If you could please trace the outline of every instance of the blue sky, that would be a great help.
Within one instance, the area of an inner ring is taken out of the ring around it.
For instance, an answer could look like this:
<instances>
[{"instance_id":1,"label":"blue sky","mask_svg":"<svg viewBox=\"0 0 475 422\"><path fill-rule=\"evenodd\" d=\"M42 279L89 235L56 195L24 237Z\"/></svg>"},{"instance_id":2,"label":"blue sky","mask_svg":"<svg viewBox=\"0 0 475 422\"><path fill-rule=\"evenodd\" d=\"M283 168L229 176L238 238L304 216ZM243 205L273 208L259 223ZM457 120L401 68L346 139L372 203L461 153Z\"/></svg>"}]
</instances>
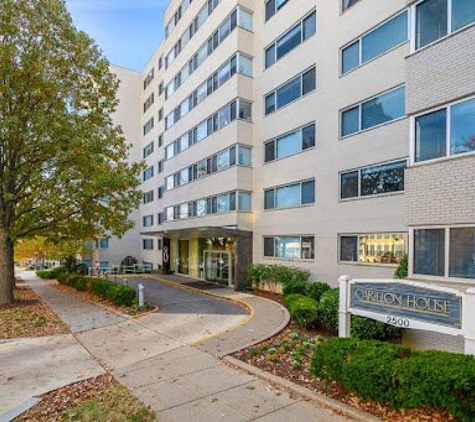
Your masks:
<instances>
[{"instance_id":1,"label":"blue sky","mask_svg":"<svg viewBox=\"0 0 475 422\"><path fill-rule=\"evenodd\" d=\"M67 7L72 15L76 26L93 37L112 63L139 71L141 71L163 38L163 15L169 0L66 0Z\"/></svg>"}]
</instances>

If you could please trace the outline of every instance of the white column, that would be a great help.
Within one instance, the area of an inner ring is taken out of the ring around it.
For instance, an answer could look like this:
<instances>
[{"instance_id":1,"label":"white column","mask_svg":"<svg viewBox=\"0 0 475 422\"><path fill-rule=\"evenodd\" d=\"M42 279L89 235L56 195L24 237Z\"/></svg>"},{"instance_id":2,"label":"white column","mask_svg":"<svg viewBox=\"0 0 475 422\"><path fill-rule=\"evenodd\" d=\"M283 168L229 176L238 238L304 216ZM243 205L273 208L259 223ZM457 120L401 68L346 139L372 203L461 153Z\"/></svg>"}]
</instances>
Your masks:
<instances>
[{"instance_id":1,"label":"white column","mask_svg":"<svg viewBox=\"0 0 475 422\"><path fill-rule=\"evenodd\" d=\"M465 344L465 354L470 355L475 355L475 288L469 288L466 292L463 300L462 317L462 329L464 334Z\"/></svg>"},{"instance_id":2,"label":"white column","mask_svg":"<svg viewBox=\"0 0 475 422\"><path fill-rule=\"evenodd\" d=\"M348 311L349 305L349 283L351 279L349 276L344 275L339 277L339 333L339 337L348 338L351 334L351 315Z\"/></svg>"}]
</instances>

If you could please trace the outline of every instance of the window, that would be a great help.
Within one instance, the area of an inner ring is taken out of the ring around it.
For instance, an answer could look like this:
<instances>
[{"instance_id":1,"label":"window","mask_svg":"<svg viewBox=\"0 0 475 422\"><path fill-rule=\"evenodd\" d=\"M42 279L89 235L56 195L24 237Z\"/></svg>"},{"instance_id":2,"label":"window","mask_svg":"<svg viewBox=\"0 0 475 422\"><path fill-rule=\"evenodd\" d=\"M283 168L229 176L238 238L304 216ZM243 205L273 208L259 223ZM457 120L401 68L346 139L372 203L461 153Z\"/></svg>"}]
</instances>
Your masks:
<instances>
[{"instance_id":1,"label":"window","mask_svg":"<svg viewBox=\"0 0 475 422\"><path fill-rule=\"evenodd\" d=\"M345 262L355 262L373 264L388 264L397 265L407 253L407 234L397 233L383 233L379 234L344 235L340 236L340 261Z\"/></svg>"},{"instance_id":2,"label":"window","mask_svg":"<svg viewBox=\"0 0 475 422\"><path fill-rule=\"evenodd\" d=\"M107 238L101 238L103 239L99 239L98 244L98 248L101 249L108 249L109 247L109 239Z\"/></svg>"},{"instance_id":3,"label":"window","mask_svg":"<svg viewBox=\"0 0 475 422\"><path fill-rule=\"evenodd\" d=\"M449 276L451 277L475 279L475 227L470 227L468 228L454 228L450 229L450 248L449 271Z\"/></svg>"},{"instance_id":4,"label":"window","mask_svg":"<svg viewBox=\"0 0 475 422\"><path fill-rule=\"evenodd\" d=\"M144 90L147 89L147 88L153 80L155 75L155 71L153 67L147 75L143 83L143 88Z\"/></svg>"},{"instance_id":5,"label":"window","mask_svg":"<svg viewBox=\"0 0 475 422\"><path fill-rule=\"evenodd\" d=\"M376 195L395 192L399 192L404 190L404 173L407 165L406 160L402 161L368 167L353 171L341 173L340 178L340 198L344 199Z\"/></svg>"},{"instance_id":6,"label":"window","mask_svg":"<svg viewBox=\"0 0 475 422\"><path fill-rule=\"evenodd\" d=\"M152 227L154 224L154 216L152 215L148 215L143 217L143 227Z\"/></svg>"},{"instance_id":7,"label":"window","mask_svg":"<svg viewBox=\"0 0 475 422\"><path fill-rule=\"evenodd\" d=\"M357 40L341 50L341 72L344 74L357 67L375 58L384 54L394 48L404 43L409 40L408 29L408 10L405 11L374 29L361 37Z\"/></svg>"},{"instance_id":8,"label":"window","mask_svg":"<svg viewBox=\"0 0 475 422\"><path fill-rule=\"evenodd\" d=\"M143 195L143 203L146 204L152 202L154 199L154 192L152 189L151 191L145 192Z\"/></svg>"},{"instance_id":9,"label":"window","mask_svg":"<svg viewBox=\"0 0 475 422\"><path fill-rule=\"evenodd\" d=\"M265 56L266 60L265 64L267 68L311 37L316 33L316 13L314 10L313 12L297 24L270 46L266 49Z\"/></svg>"},{"instance_id":10,"label":"window","mask_svg":"<svg viewBox=\"0 0 475 422\"><path fill-rule=\"evenodd\" d=\"M315 203L315 180L310 180L285 186L265 190L264 195L264 209L277 209L298 207Z\"/></svg>"},{"instance_id":11,"label":"window","mask_svg":"<svg viewBox=\"0 0 475 422\"><path fill-rule=\"evenodd\" d=\"M422 229L414 231L414 274L430 275L437 276L444 276L445 272L445 229Z\"/></svg>"},{"instance_id":12,"label":"window","mask_svg":"<svg viewBox=\"0 0 475 422\"><path fill-rule=\"evenodd\" d=\"M154 119L153 117L144 125L143 130L144 135L147 135L154 127Z\"/></svg>"},{"instance_id":13,"label":"window","mask_svg":"<svg viewBox=\"0 0 475 422\"><path fill-rule=\"evenodd\" d=\"M269 162L291 156L305 150L315 146L315 124L312 124L279 137L265 144L265 162Z\"/></svg>"},{"instance_id":14,"label":"window","mask_svg":"<svg viewBox=\"0 0 475 422\"><path fill-rule=\"evenodd\" d=\"M264 237L264 256L267 257L287 259L298 260L313 260L315 257L315 240L313 236L277 237Z\"/></svg>"},{"instance_id":15,"label":"window","mask_svg":"<svg viewBox=\"0 0 475 422\"><path fill-rule=\"evenodd\" d=\"M251 166L252 164L252 150L250 147L240 146L238 148L238 165L243 166Z\"/></svg>"},{"instance_id":16,"label":"window","mask_svg":"<svg viewBox=\"0 0 475 422\"><path fill-rule=\"evenodd\" d=\"M146 181L150 179L154 176L154 167L152 166L143 171L143 181Z\"/></svg>"},{"instance_id":17,"label":"window","mask_svg":"<svg viewBox=\"0 0 475 422\"><path fill-rule=\"evenodd\" d=\"M158 189L158 199L162 199L163 198L164 186L160 186Z\"/></svg>"},{"instance_id":18,"label":"window","mask_svg":"<svg viewBox=\"0 0 475 422\"><path fill-rule=\"evenodd\" d=\"M144 103L143 107L144 113L153 105L155 98L155 96L153 92L147 99Z\"/></svg>"},{"instance_id":19,"label":"window","mask_svg":"<svg viewBox=\"0 0 475 422\"><path fill-rule=\"evenodd\" d=\"M159 109L158 116L158 121L162 121L164 116L164 112L163 107Z\"/></svg>"},{"instance_id":20,"label":"window","mask_svg":"<svg viewBox=\"0 0 475 422\"><path fill-rule=\"evenodd\" d=\"M442 109L416 117L415 122L415 161L420 162L443 157L475 152L475 99L470 99L458 103L452 104ZM450 133L446 130L449 125Z\"/></svg>"},{"instance_id":21,"label":"window","mask_svg":"<svg viewBox=\"0 0 475 422\"><path fill-rule=\"evenodd\" d=\"M344 12L352 6L357 3L358 3L359 0L342 0L342 11Z\"/></svg>"},{"instance_id":22,"label":"window","mask_svg":"<svg viewBox=\"0 0 475 422\"><path fill-rule=\"evenodd\" d=\"M238 207L239 211L251 211L252 209L252 195L248 192L239 192L238 195Z\"/></svg>"},{"instance_id":23,"label":"window","mask_svg":"<svg viewBox=\"0 0 475 422\"><path fill-rule=\"evenodd\" d=\"M358 104L341 112L341 137L345 137L403 117L405 116L405 86L401 86Z\"/></svg>"},{"instance_id":24,"label":"window","mask_svg":"<svg viewBox=\"0 0 475 422\"><path fill-rule=\"evenodd\" d=\"M286 4L287 4L288 0L268 0L265 4L265 20L267 21L273 16Z\"/></svg>"},{"instance_id":25,"label":"window","mask_svg":"<svg viewBox=\"0 0 475 422\"><path fill-rule=\"evenodd\" d=\"M143 249L146 250L153 250L154 248L154 240L152 239L143 239Z\"/></svg>"},{"instance_id":26,"label":"window","mask_svg":"<svg viewBox=\"0 0 475 422\"><path fill-rule=\"evenodd\" d=\"M296 100L309 93L315 90L316 86L316 69L314 67L293 79L265 97L265 114L268 115Z\"/></svg>"},{"instance_id":27,"label":"window","mask_svg":"<svg viewBox=\"0 0 475 422\"><path fill-rule=\"evenodd\" d=\"M143 150L143 157L145 158L152 154L154 151L154 142L150 142Z\"/></svg>"},{"instance_id":28,"label":"window","mask_svg":"<svg viewBox=\"0 0 475 422\"><path fill-rule=\"evenodd\" d=\"M162 173L164 170L164 160L160 160L158 163L158 173Z\"/></svg>"}]
</instances>

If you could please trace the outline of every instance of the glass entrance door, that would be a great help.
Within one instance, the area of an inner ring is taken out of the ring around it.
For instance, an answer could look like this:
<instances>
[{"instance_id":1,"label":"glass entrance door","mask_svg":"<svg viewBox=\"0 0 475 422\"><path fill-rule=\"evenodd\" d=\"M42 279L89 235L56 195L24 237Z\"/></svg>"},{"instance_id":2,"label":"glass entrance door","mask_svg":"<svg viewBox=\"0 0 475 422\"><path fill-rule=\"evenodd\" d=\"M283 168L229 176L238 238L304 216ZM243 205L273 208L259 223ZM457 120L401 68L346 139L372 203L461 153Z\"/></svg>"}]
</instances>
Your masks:
<instances>
[{"instance_id":1,"label":"glass entrance door","mask_svg":"<svg viewBox=\"0 0 475 422\"><path fill-rule=\"evenodd\" d=\"M178 243L178 273L185 275L189 275L189 240L179 240Z\"/></svg>"},{"instance_id":2,"label":"glass entrance door","mask_svg":"<svg viewBox=\"0 0 475 422\"><path fill-rule=\"evenodd\" d=\"M227 286L232 286L231 256L231 252L208 251L204 251L205 277L206 281L218 283Z\"/></svg>"}]
</instances>

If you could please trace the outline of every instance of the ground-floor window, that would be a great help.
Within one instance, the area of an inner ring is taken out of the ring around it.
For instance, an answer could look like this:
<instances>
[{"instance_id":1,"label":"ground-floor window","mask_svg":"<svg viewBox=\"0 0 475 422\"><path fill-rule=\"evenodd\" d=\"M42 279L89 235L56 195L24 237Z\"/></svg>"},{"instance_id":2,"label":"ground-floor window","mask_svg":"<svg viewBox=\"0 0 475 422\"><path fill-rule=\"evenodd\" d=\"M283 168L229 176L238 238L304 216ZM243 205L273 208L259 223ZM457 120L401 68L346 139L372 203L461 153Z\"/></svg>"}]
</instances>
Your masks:
<instances>
[{"instance_id":1,"label":"ground-floor window","mask_svg":"<svg viewBox=\"0 0 475 422\"><path fill-rule=\"evenodd\" d=\"M459 227L427 228L415 229L414 233L413 273L417 275L423 275L460 278L469 279L475 279L475 226L471 227Z\"/></svg>"},{"instance_id":2,"label":"ground-floor window","mask_svg":"<svg viewBox=\"0 0 475 422\"><path fill-rule=\"evenodd\" d=\"M315 240L313 236L288 236L284 237L278 236L272 237L264 237L264 256L268 257L299 260L301 259L306 260L314 259L315 255Z\"/></svg>"},{"instance_id":3,"label":"ground-floor window","mask_svg":"<svg viewBox=\"0 0 475 422\"><path fill-rule=\"evenodd\" d=\"M362 234L340 235L340 252L339 256L341 262L356 262L372 264L398 264L407 252L407 234L403 233L379 233L375 234Z\"/></svg>"}]
</instances>

